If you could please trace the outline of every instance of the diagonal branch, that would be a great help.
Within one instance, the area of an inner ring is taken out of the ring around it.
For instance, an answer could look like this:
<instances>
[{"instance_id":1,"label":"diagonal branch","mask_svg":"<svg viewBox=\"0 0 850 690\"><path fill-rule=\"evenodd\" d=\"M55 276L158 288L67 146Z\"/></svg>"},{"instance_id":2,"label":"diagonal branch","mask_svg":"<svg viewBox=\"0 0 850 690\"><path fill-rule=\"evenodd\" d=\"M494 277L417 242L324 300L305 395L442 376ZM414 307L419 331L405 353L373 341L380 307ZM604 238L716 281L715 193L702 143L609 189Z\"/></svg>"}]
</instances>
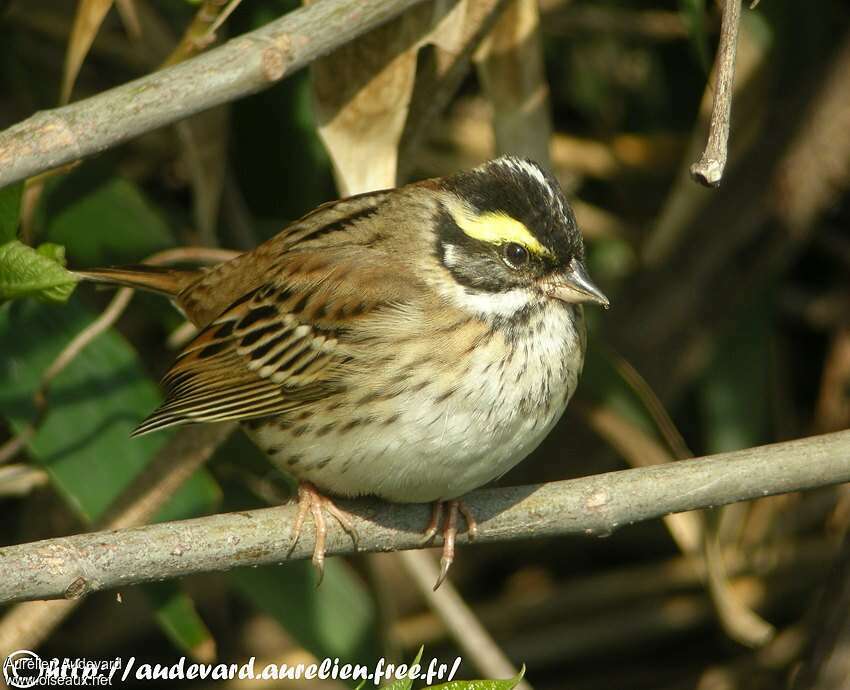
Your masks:
<instances>
[{"instance_id":1,"label":"diagonal branch","mask_svg":"<svg viewBox=\"0 0 850 690\"><path fill-rule=\"evenodd\" d=\"M0 188L49 169L110 148L145 132L170 124L199 112L267 88L324 54L398 15L421 0L384 0L356 1L322 0L304 8L296 10L254 31L247 33L197 57L64 107L42 111L0 133Z\"/></svg>"},{"instance_id":2,"label":"diagonal branch","mask_svg":"<svg viewBox=\"0 0 850 690\"><path fill-rule=\"evenodd\" d=\"M470 494L466 501L479 521L479 542L491 542L572 534L606 536L620 526L680 512L850 481L850 430L836 433L659 466L645 467L541 485L483 490ZM270 564L309 557L312 552L312 525L305 525L305 534L289 554L296 505L217 515L184 521L53 539L0 549L0 602L40 598L79 597L94 591L240 566ZM339 506L353 513L363 551L385 551L417 548L430 514L429 506L391 504L374 500L340 501ZM329 523L328 554L352 553L353 545L341 526Z\"/></svg>"}]
</instances>

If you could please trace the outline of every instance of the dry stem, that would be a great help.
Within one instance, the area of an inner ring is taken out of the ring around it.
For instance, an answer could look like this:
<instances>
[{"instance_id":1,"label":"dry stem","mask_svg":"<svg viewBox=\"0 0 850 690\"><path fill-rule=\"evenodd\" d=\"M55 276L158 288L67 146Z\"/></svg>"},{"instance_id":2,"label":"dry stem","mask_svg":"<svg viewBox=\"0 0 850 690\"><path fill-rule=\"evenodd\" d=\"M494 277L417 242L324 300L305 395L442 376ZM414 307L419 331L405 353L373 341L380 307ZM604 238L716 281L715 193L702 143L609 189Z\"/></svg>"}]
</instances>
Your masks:
<instances>
[{"instance_id":1,"label":"dry stem","mask_svg":"<svg viewBox=\"0 0 850 690\"><path fill-rule=\"evenodd\" d=\"M691 176L698 182L706 186L715 187L719 185L723 175L727 159L733 87L734 80L737 36L740 20L741 0L726 0L722 18L720 39L715 65L715 94L710 122L708 142L701 158L690 167Z\"/></svg>"}]
</instances>

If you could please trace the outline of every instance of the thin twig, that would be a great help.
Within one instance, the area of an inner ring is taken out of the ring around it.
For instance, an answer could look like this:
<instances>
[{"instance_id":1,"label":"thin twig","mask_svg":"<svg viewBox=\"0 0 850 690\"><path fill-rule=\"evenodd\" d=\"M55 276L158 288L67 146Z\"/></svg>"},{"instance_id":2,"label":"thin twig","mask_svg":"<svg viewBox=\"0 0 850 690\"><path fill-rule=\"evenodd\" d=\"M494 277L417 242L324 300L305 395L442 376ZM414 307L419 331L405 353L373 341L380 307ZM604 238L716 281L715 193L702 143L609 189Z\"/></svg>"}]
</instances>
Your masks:
<instances>
[{"instance_id":1,"label":"thin twig","mask_svg":"<svg viewBox=\"0 0 850 690\"><path fill-rule=\"evenodd\" d=\"M214 427L182 430L159 453L99 522L99 527L116 529L146 522L211 455L215 449L229 434L233 427ZM78 607L82 600L26 602L11 609L0 621L0 658L19 648L32 649L36 647ZM37 419L3 448L3 457L14 449L16 453L36 432L47 411L46 394L50 381L71 362L91 340L114 323L128 303L133 291L123 287L98 319L76 336L47 370L36 397L39 414ZM157 265L189 261L214 262L227 260L237 253L216 249L186 247L162 251L145 261Z\"/></svg>"},{"instance_id":2,"label":"thin twig","mask_svg":"<svg viewBox=\"0 0 850 690\"><path fill-rule=\"evenodd\" d=\"M241 0L231 0L228 4L211 25L202 40L202 42L215 40L216 36L216 33L226 20L238 6L241 2Z\"/></svg>"},{"instance_id":3,"label":"thin twig","mask_svg":"<svg viewBox=\"0 0 850 690\"><path fill-rule=\"evenodd\" d=\"M132 0L116 0L115 5L126 33L129 38L133 41L139 40L142 34L142 30L135 4Z\"/></svg>"},{"instance_id":4,"label":"thin twig","mask_svg":"<svg viewBox=\"0 0 850 690\"><path fill-rule=\"evenodd\" d=\"M8 496L23 496L29 494L32 490L49 484L49 476L44 469L24 464L15 464L0 467L0 498Z\"/></svg>"},{"instance_id":5,"label":"thin twig","mask_svg":"<svg viewBox=\"0 0 850 690\"><path fill-rule=\"evenodd\" d=\"M666 442L675 459L680 460L694 457L690 449L661 401L653 389L632 364L624 357L609 347L608 354L619 374L640 399L645 408L652 418L657 428Z\"/></svg>"},{"instance_id":6,"label":"thin twig","mask_svg":"<svg viewBox=\"0 0 850 690\"><path fill-rule=\"evenodd\" d=\"M719 540L719 519L716 513L709 511L666 515L662 518L683 553L693 556L701 551L702 559L699 570L711 594L718 617L727 633L735 640L752 647L762 646L771 639L775 631L768 623L747 607L736 595L727 576ZM589 410L579 407L579 412L584 412L591 426L610 443L634 466L672 462L669 451L640 429L609 409L602 406ZM674 432L667 442L673 447L679 438L687 457L693 457L660 402L636 370L631 385L636 385L647 407L651 404L656 408L653 416L659 414ZM628 363L620 357L621 363L628 373Z\"/></svg>"},{"instance_id":7,"label":"thin twig","mask_svg":"<svg viewBox=\"0 0 850 690\"><path fill-rule=\"evenodd\" d=\"M435 591L433 585L440 573L439 569L426 551L407 551L399 554L405 569L430 607L442 621L459 646L465 656L485 677L499 679L512 678L518 675L518 669L507 657L464 600L450 582L445 582ZM521 690L532 690L530 684L524 679L515 687Z\"/></svg>"},{"instance_id":8,"label":"thin twig","mask_svg":"<svg viewBox=\"0 0 850 690\"><path fill-rule=\"evenodd\" d=\"M734 591L732 582L727 573L720 540L719 529L720 514L709 510L706 515L702 547L706 570L705 574L712 601L719 620L728 636L741 644L755 648L762 647L774 637L776 632L775 628L758 614Z\"/></svg>"},{"instance_id":9,"label":"thin twig","mask_svg":"<svg viewBox=\"0 0 850 690\"><path fill-rule=\"evenodd\" d=\"M0 465L4 464L15 458L35 435L38 429L38 425L40 414L36 419L28 424L17 434L4 443L0 448Z\"/></svg>"},{"instance_id":10,"label":"thin twig","mask_svg":"<svg viewBox=\"0 0 850 690\"><path fill-rule=\"evenodd\" d=\"M228 261L238 256L240 252L232 250L208 247L188 246L186 247L178 247L161 251L144 260L142 263L152 265L169 265L183 263L208 263L213 264Z\"/></svg>"},{"instance_id":11,"label":"thin twig","mask_svg":"<svg viewBox=\"0 0 850 690\"><path fill-rule=\"evenodd\" d=\"M676 513L850 481L850 430L820 436L658 466L639 468L548 484L476 491L464 499L479 521L478 541L483 543L572 534L605 537L620 526ZM290 531L298 507L290 504L281 507L220 515L125 530L78 535L0 549L0 601L79 596L104 589L242 566L272 564L312 556L314 526L305 524L302 537L293 549ZM414 504L401 506L376 500L339 500L339 507L353 514L361 551L403 550L421 547L421 531L430 517L430 506ZM328 554L352 553L355 549L347 532L335 523L328 524L327 547ZM467 542L466 533L457 542Z\"/></svg>"},{"instance_id":12,"label":"thin twig","mask_svg":"<svg viewBox=\"0 0 850 690\"><path fill-rule=\"evenodd\" d=\"M740 20L741 0L726 0L722 17L720 37L715 65L715 91L707 145L700 159L690 167L690 173L694 180L706 186L715 187L720 184L727 160L733 86L734 82L737 36Z\"/></svg>"},{"instance_id":13,"label":"thin twig","mask_svg":"<svg viewBox=\"0 0 850 690\"><path fill-rule=\"evenodd\" d=\"M227 0L204 0L198 9L192 21L185 31L178 44L161 66L166 67L186 60L207 48L216 38L216 31L242 0L232 0L226 6Z\"/></svg>"},{"instance_id":14,"label":"thin twig","mask_svg":"<svg viewBox=\"0 0 850 690\"><path fill-rule=\"evenodd\" d=\"M752 143L739 140L741 155L730 149L738 163L725 174L735 178L724 194L703 196L709 190L685 181L694 194L683 208L679 202L684 188L670 192L665 232L659 233L657 250L644 259L654 270L640 271L621 291L617 302L618 319L607 322L607 340L631 361L667 405L677 400L705 367L713 351L712 340L738 318L741 308L763 292L774 278L791 264L822 225L815 221L835 203L848 178L840 176L840 161L850 160L850 138L843 135L850 127L850 82L850 32L845 30L836 51L822 57L800 53L805 67L798 78L787 82L780 99L781 107L756 97L772 77L770 62L761 43L744 22L739 47L736 84L745 81L748 88L736 90L736 107L753 115L740 123L751 130ZM758 246L760 251L753 253L745 249ZM739 79L746 70L750 78ZM772 223L782 228L774 232Z\"/></svg>"}]
</instances>

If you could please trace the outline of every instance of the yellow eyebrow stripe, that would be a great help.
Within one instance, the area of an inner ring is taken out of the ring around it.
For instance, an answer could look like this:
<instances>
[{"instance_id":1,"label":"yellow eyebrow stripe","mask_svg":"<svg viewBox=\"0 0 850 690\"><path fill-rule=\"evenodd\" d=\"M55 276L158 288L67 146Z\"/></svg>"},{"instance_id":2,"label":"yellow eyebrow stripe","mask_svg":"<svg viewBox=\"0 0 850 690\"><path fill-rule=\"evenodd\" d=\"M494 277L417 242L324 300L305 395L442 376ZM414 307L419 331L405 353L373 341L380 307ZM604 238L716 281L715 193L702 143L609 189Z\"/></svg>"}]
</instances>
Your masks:
<instances>
[{"instance_id":1,"label":"yellow eyebrow stripe","mask_svg":"<svg viewBox=\"0 0 850 690\"><path fill-rule=\"evenodd\" d=\"M488 212L478 215L465 208L449 208L455 221L464 233L473 238L493 244L505 244L511 242L519 244L535 254L543 256L551 256L551 252L537 240L523 223L502 212Z\"/></svg>"}]
</instances>

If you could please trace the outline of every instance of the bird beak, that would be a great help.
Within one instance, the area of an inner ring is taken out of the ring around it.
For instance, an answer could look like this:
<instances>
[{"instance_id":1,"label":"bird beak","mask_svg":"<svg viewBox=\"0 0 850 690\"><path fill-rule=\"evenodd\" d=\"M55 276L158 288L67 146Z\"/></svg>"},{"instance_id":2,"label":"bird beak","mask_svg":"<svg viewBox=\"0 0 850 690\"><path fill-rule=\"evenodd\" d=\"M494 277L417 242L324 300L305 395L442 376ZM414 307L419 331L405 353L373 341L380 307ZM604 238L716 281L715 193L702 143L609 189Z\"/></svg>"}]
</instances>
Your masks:
<instances>
[{"instance_id":1,"label":"bird beak","mask_svg":"<svg viewBox=\"0 0 850 690\"><path fill-rule=\"evenodd\" d=\"M582 262L572 259L566 271L547 281L545 289L549 296L569 303L595 303L607 309L609 305L609 300L591 280Z\"/></svg>"}]
</instances>

